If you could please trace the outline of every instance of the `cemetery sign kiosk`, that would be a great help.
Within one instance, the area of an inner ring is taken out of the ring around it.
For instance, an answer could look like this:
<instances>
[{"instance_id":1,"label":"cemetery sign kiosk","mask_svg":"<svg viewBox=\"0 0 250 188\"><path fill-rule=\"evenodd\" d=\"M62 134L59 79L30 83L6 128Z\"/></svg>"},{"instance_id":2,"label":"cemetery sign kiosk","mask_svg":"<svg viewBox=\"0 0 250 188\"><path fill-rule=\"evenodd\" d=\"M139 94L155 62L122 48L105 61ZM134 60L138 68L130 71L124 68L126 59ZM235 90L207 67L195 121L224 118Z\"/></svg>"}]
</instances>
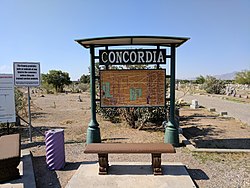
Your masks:
<instances>
[{"instance_id":1,"label":"cemetery sign kiosk","mask_svg":"<svg viewBox=\"0 0 250 188\"><path fill-rule=\"evenodd\" d=\"M121 36L117 37L109 37L81 39L75 41L86 48L90 48L90 74L91 96L91 120L87 132L87 143L100 143L101 139L99 125L96 119L96 102L100 101L100 107L144 107L161 106L166 107L166 92L165 83L166 77L170 78L170 117L165 131L164 142L173 144L175 146L179 145L179 139L177 126L175 120L175 64L176 48L186 42L190 38L159 36ZM115 70L110 70L110 67L114 65L155 65L156 68L152 69L144 69L134 70L129 69ZM167 64L167 59L169 59L170 75L166 75L166 70L159 67L162 64ZM96 79L100 80L100 99L96 99ZM98 61L100 66L105 66L104 70L100 70L99 75L95 75L95 66ZM120 49L119 46L137 46L139 49ZM95 55L96 49L99 50L99 55ZM147 48L140 48L143 46L147 46ZM167 55L167 47L169 53Z\"/></svg>"}]
</instances>

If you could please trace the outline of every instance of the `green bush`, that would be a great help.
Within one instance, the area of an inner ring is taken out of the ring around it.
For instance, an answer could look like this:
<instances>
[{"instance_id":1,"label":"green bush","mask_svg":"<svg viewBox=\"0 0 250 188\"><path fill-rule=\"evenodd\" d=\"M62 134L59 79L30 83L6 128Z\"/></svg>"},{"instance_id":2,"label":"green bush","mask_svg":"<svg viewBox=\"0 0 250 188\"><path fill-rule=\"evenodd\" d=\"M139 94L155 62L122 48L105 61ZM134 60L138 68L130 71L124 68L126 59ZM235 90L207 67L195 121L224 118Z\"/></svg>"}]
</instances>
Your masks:
<instances>
[{"instance_id":1,"label":"green bush","mask_svg":"<svg viewBox=\"0 0 250 188\"><path fill-rule=\"evenodd\" d=\"M42 74L42 83L45 83L50 84L55 88L56 92L63 92L64 86L67 85L71 84L71 79L70 81L69 73L65 72L63 72L60 70L49 70L49 73L45 74Z\"/></svg>"},{"instance_id":2,"label":"green bush","mask_svg":"<svg viewBox=\"0 0 250 188\"><path fill-rule=\"evenodd\" d=\"M78 87L80 91L84 92L89 91L90 87L90 85L88 84L80 83L79 85L78 83Z\"/></svg>"},{"instance_id":3,"label":"green bush","mask_svg":"<svg viewBox=\"0 0 250 188\"><path fill-rule=\"evenodd\" d=\"M236 83L242 84L246 84L250 85L250 70L246 70L236 73L235 79Z\"/></svg>"},{"instance_id":4,"label":"green bush","mask_svg":"<svg viewBox=\"0 0 250 188\"><path fill-rule=\"evenodd\" d=\"M24 97L23 92L22 93L19 89L15 88L15 106L16 114L20 114L21 115L23 113L27 114L26 111L26 105L27 99Z\"/></svg>"},{"instance_id":5,"label":"green bush","mask_svg":"<svg viewBox=\"0 0 250 188\"><path fill-rule=\"evenodd\" d=\"M156 125L160 125L161 127L162 122L166 120L166 116L167 117L165 108L161 107L149 107L147 108L130 108L122 109L121 114L124 118L124 119L128 124L130 127L135 128L141 128L148 123L152 123Z\"/></svg>"},{"instance_id":6,"label":"green bush","mask_svg":"<svg viewBox=\"0 0 250 188\"><path fill-rule=\"evenodd\" d=\"M100 108L100 105L97 105L96 108L97 113L100 115L106 120L110 121L114 123L120 122L120 116L121 112L119 111L122 111L118 108Z\"/></svg>"},{"instance_id":7,"label":"green bush","mask_svg":"<svg viewBox=\"0 0 250 188\"><path fill-rule=\"evenodd\" d=\"M198 77L196 77L195 83L198 84L204 84L205 82L205 78L201 75Z\"/></svg>"},{"instance_id":8,"label":"green bush","mask_svg":"<svg viewBox=\"0 0 250 188\"><path fill-rule=\"evenodd\" d=\"M147 123L153 123L161 126L161 124L165 119L166 121L166 112L165 108L161 107L140 108L101 108L98 104L97 109L97 113L101 115L103 118L112 122L120 122L122 117L125 122L131 127L134 128L138 128L142 127Z\"/></svg>"},{"instance_id":9,"label":"green bush","mask_svg":"<svg viewBox=\"0 0 250 188\"><path fill-rule=\"evenodd\" d=\"M44 91L45 89L46 94L55 94L56 92L56 91L52 84L48 84L47 82L42 82L42 87L41 87Z\"/></svg>"},{"instance_id":10,"label":"green bush","mask_svg":"<svg viewBox=\"0 0 250 188\"><path fill-rule=\"evenodd\" d=\"M208 93L213 94L223 94L225 91L225 83L221 80L216 79L216 78L211 76L207 76L204 84L203 85L204 90Z\"/></svg>"}]
</instances>

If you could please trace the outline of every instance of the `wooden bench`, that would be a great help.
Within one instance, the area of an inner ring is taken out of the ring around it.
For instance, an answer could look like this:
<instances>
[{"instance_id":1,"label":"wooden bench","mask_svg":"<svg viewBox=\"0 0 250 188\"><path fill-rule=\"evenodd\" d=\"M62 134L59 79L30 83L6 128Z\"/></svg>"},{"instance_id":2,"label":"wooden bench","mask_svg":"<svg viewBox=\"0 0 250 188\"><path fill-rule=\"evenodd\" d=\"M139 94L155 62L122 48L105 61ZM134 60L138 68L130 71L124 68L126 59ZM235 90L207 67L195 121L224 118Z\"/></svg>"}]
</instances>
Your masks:
<instances>
[{"instance_id":1,"label":"wooden bench","mask_svg":"<svg viewBox=\"0 0 250 188\"><path fill-rule=\"evenodd\" d=\"M97 153L98 154L99 166L99 175L104 175L108 174L109 164L108 159L108 155L109 153L116 154L138 154L151 153L152 159L152 166L154 175L162 175L161 160L161 154L164 153L174 153L176 152L174 148L171 144L161 143L117 143L93 143L86 145L86 147L84 153L89 154L93 153Z\"/></svg>"}]
</instances>

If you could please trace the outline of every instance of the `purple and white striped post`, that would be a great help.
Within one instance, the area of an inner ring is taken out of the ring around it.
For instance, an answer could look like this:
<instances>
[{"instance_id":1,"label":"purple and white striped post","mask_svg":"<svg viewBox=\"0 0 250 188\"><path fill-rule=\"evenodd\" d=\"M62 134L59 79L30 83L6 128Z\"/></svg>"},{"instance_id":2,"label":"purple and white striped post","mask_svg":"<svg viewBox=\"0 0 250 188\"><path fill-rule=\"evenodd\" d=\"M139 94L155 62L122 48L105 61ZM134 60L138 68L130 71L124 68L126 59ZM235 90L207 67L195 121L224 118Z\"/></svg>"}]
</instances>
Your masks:
<instances>
[{"instance_id":1,"label":"purple and white striped post","mask_svg":"<svg viewBox=\"0 0 250 188\"><path fill-rule=\"evenodd\" d=\"M58 170L63 168L65 164L65 157L64 138L64 130L62 129L54 129L52 130L46 131L45 135L46 153L46 161L49 170Z\"/></svg>"}]
</instances>

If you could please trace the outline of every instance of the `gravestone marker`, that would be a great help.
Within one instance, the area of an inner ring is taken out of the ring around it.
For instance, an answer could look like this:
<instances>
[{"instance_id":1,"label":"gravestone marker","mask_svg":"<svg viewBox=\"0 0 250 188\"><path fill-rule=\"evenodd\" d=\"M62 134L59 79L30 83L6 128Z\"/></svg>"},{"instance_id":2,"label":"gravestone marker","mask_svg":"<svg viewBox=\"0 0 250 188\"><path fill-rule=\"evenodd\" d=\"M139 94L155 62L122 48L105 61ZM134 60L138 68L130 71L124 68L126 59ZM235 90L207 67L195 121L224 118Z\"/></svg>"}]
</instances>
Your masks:
<instances>
[{"instance_id":1,"label":"gravestone marker","mask_svg":"<svg viewBox=\"0 0 250 188\"><path fill-rule=\"evenodd\" d=\"M192 99L192 104L190 106L191 109L195 109L199 108L198 101L199 100L194 99L193 101Z\"/></svg>"}]
</instances>

